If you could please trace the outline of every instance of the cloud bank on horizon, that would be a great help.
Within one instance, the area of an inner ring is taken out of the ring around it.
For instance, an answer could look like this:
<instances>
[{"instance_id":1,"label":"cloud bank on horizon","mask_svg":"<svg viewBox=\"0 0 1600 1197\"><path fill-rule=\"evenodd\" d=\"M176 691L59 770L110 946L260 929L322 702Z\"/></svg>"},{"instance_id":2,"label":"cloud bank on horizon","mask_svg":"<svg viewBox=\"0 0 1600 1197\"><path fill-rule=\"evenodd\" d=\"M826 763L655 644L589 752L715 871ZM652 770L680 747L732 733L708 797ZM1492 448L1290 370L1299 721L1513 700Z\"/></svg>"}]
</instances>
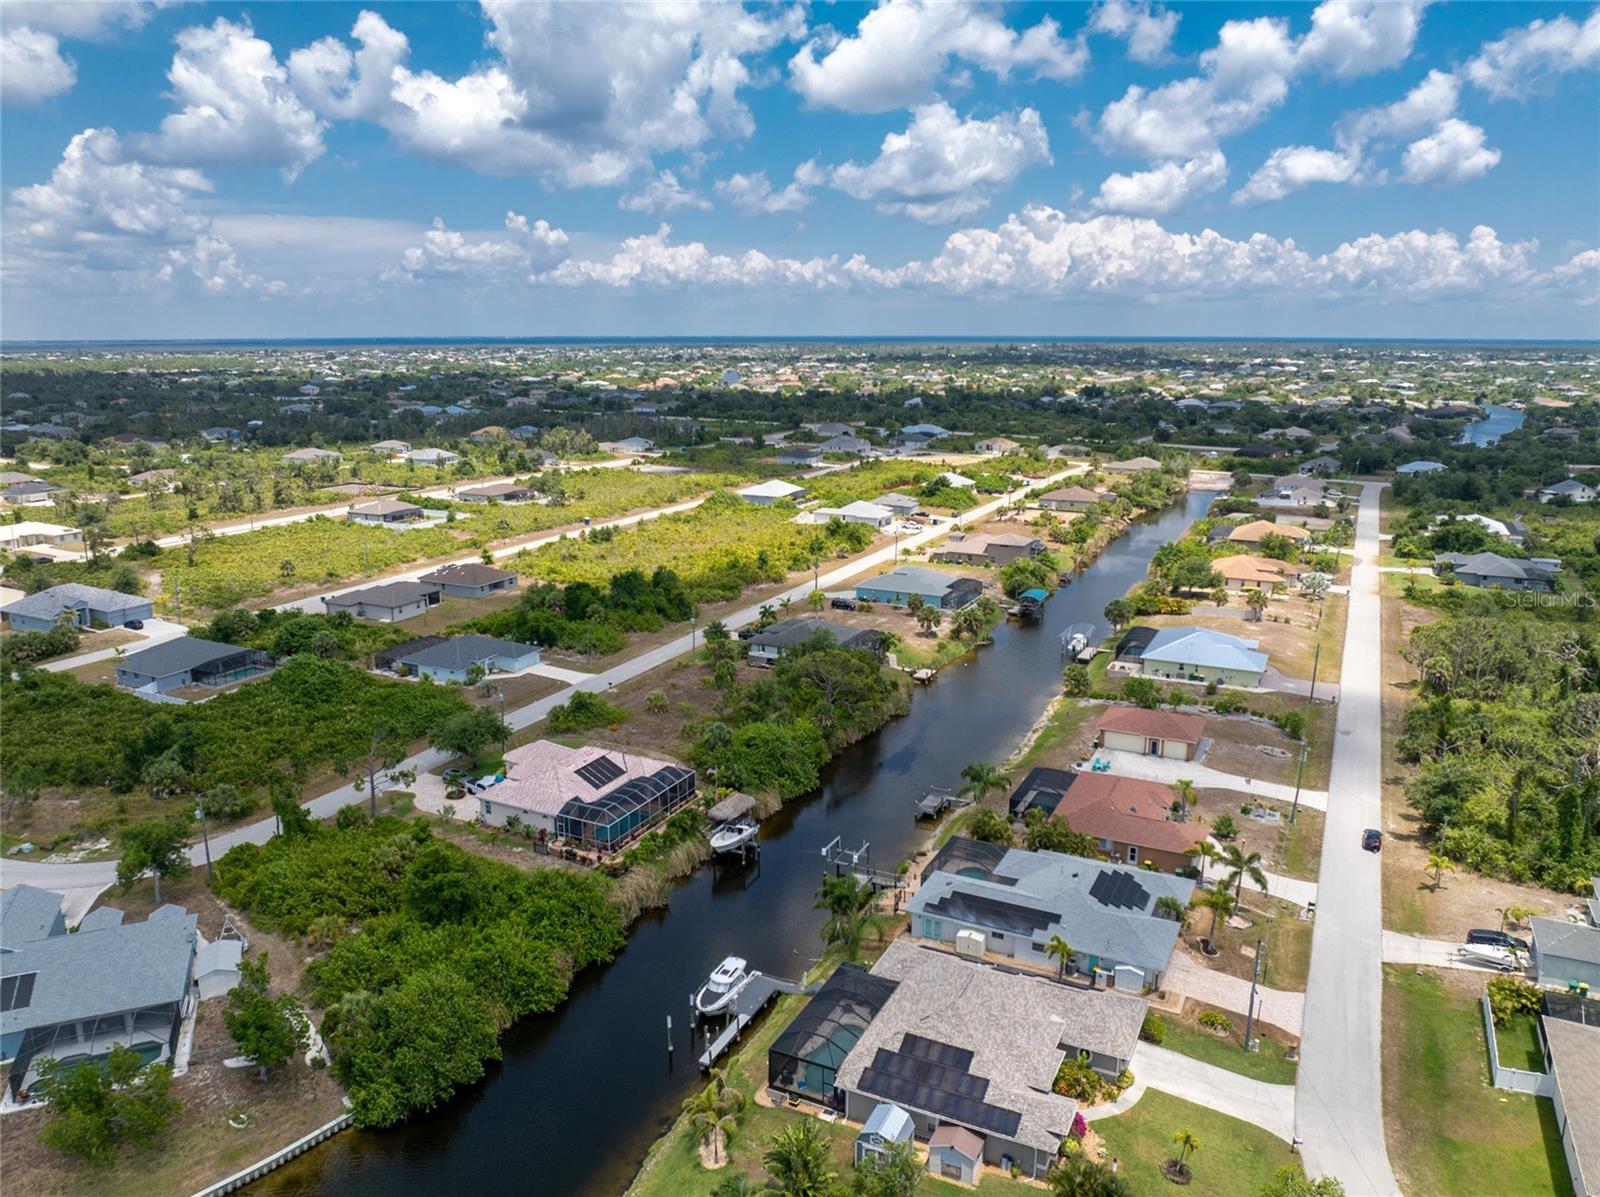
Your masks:
<instances>
[{"instance_id":1,"label":"cloud bank on horizon","mask_svg":"<svg viewBox=\"0 0 1600 1197\"><path fill-rule=\"evenodd\" d=\"M4 314L10 338L528 333L987 332L1600 336L1600 138L1600 7L1574 4L1435 6L1427 0L1326 0L1315 7L1164 4L1157 0L1009 6L890 0L871 5L677 3L537 4L484 0L479 8L373 4L342 29L323 5L196 6L141 0L89 4L13 2L0 9Z\"/></svg>"}]
</instances>

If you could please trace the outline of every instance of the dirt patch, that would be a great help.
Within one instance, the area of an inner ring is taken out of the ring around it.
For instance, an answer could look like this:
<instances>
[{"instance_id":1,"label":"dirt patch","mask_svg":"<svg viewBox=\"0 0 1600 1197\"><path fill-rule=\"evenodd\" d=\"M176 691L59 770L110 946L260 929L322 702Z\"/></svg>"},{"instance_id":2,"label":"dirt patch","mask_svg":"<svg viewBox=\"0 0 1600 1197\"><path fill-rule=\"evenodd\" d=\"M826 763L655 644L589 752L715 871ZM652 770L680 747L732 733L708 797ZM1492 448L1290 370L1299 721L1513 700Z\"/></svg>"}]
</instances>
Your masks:
<instances>
[{"instance_id":1,"label":"dirt patch","mask_svg":"<svg viewBox=\"0 0 1600 1197\"><path fill-rule=\"evenodd\" d=\"M1210 829L1221 815L1229 814L1237 831L1231 842L1247 854L1259 851L1265 869L1271 872L1316 878L1323 822L1322 812L1301 806L1293 826L1289 822L1290 803L1243 797L1238 791L1215 789L1197 789L1193 816ZM1255 809L1265 808L1280 815L1278 823L1267 823L1241 812L1241 806L1247 803Z\"/></svg>"},{"instance_id":2,"label":"dirt patch","mask_svg":"<svg viewBox=\"0 0 1600 1197\"><path fill-rule=\"evenodd\" d=\"M1209 743L1201 763L1216 770L1263 781L1293 785L1300 745L1274 725L1246 718L1207 716L1205 733ZM1260 752L1261 745L1278 751L1274 753Z\"/></svg>"}]
</instances>

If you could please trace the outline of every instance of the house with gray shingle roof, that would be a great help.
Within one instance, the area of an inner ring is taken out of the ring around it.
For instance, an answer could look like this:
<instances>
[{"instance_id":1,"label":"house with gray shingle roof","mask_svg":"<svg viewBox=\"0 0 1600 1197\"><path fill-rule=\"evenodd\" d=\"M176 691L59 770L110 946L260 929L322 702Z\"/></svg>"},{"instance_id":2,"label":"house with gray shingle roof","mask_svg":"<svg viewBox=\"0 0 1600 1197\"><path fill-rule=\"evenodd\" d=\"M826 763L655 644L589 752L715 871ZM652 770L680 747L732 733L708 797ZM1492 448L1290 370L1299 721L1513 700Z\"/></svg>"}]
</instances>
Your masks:
<instances>
[{"instance_id":1,"label":"house with gray shingle roof","mask_svg":"<svg viewBox=\"0 0 1600 1197\"><path fill-rule=\"evenodd\" d=\"M79 583L64 583L29 595L0 609L15 631L48 631L64 620L82 627L96 626L119 627L132 620L144 620L153 617L153 603L142 597Z\"/></svg>"},{"instance_id":2,"label":"house with gray shingle roof","mask_svg":"<svg viewBox=\"0 0 1600 1197\"><path fill-rule=\"evenodd\" d=\"M1441 574L1448 570L1461 584L1474 587L1549 592L1554 591L1555 571L1536 561L1511 559L1488 551L1472 554L1444 553L1435 555L1434 573Z\"/></svg>"},{"instance_id":3,"label":"house with gray shingle roof","mask_svg":"<svg viewBox=\"0 0 1600 1197\"><path fill-rule=\"evenodd\" d=\"M119 659L115 671L117 685L138 692L161 694L191 686L215 689L261 675L271 670L274 661L266 653L250 648L187 636L165 641Z\"/></svg>"},{"instance_id":4,"label":"house with gray shingle roof","mask_svg":"<svg viewBox=\"0 0 1600 1197\"><path fill-rule=\"evenodd\" d=\"M439 682L466 682L472 669L480 669L486 674L492 672L515 673L538 664L541 658L540 647L482 635L473 634L455 637L442 642L421 647L395 658L396 663L403 665L419 676Z\"/></svg>"},{"instance_id":5,"label":"house with gray shingle roof","mask_svg":"<svg viewBox=\"0 0 1600 1197\"><path fill-rule=\"evenodd\" d=\"M1587 984L1592 992L1600 993L1600 927L1535 916L1530 921L1533 965L1538 983L1566 989L1574 984Z\"/></svg>"},{"instance_id":6,"label":"house with gray shingle roof","mask_svg":"<svg viewBox=\"0 0 1600 1197\"><path fill-rule=\"evenodd\" d=\"M1157 911L1157 900L1166 895L1186 906L1195 886L1192 881L1172 875L1052 852L1010 849L996 862L984 864L963 858L959 871L941 869L938 856L924 872L921 888L906 905L914 936L954 944L961 929L981 934L986 950L1036 967L1057 968L1045 949L1057 933L1076 949L1068 970L1086 975L1101 971L1136 992L1146 984L1158 984L1179 935L1179 923Z\"/></svg>"},{"instance_id":7,"label":"house with gray shingle roof","mask_svg":"<svg viewBox=\"0 0 1600 1197\"><path fill-rule=\"evenodd\" d=\"M38 1062L49 1057L65 1063L101 1060L116 1043L129 1046L156 1062L169 1060L176 1046L182 1009L190 990L197 944L196 916L172 905L161 906L143 922L126 924L106 918L86 918L78 933L68 935L59 916L61 898L35 889L24 899L7 896L4 921L5 947L0 957L0 1061L9 1065L9 1086L15 1096L36 1082ZM49 898L55 901L57 917L41 919Z\"/></svg>"}]
</instances>

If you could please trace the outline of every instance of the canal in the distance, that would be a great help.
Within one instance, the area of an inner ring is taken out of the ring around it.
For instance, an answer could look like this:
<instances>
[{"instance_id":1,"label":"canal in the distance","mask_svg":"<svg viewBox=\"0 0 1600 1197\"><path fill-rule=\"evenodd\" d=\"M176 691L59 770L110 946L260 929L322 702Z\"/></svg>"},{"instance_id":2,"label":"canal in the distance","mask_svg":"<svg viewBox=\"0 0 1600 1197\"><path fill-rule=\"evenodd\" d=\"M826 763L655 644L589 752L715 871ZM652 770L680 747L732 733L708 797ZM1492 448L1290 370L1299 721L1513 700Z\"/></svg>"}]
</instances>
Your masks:
<instances>
[{"instance_id":1,"label":"canal in the distance","mask_svg":"<svg viewBox=\"0 0 1600 1197\"><path fill-rule=\"evenodd\" d=\"M1486 414L1484 418L1468 424L1461 434L1458 442L1482 447L1493 444L1509 433L1521 428L1525 419L1523 411L1496 404L1486 404L1482 406Z\"/></svg>"},{"instance_id":2,"label":"canal in the distance","mask_svg":"<svg viewBox=\"0 0 1600 1197\"><path fill-rule=\"evenodd\" d=\"M559 1011L524 1019L505 1033L502 1062L490 1065L486 1081L432 1113L390 1132L347 1132L251 1187L251 1193L359 1197L409 1193L615 1197L627 1187L651 1144L669 1124L699 1077L684 1029L689 996L724 955L740 954L762 972L796 978L820 952L822 914L811 907L822 872L820 849L838 835L853 847L870 840L872 863L890 869L929 834L913 820L913 803L932 785L956 786L965 764L1006 759L1060 687L1059 633L1073 623L1092 622L1104 633L1103 607L1144 577L1153 552L1203 513L1213 494L1195 491L1165 513L1136 525L1049 603L1038 627L1002 623L991 645L943 671L934 685L916 692L910 714L846 750L827 770L819 792L790 804L762 826L762 860L748 871L705 866L672 891L670 908L641 917L614 963L581 974ZM676 1061L669 1064L664 1024L671 1012L677 1032Z\"/></svg>"}]
</instances>

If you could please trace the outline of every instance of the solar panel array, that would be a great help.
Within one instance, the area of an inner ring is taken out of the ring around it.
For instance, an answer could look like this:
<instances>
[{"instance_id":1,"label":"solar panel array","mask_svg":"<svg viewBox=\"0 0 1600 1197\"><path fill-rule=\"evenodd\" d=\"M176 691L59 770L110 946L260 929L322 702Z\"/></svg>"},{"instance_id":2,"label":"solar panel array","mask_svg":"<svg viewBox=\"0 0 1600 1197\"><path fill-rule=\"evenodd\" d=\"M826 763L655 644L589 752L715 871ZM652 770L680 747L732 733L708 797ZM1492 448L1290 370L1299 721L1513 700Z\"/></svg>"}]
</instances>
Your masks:
<instances>
[{"instance_id":1,"label":"solar panel array","mask_svg":"<svg viewBox=\"0 0 1600 1197\"><path fill-rule=\"evenodd\" d=\"M1020 1127L1021 1114L983 1101L989 1085L988 1079L913 1056L880 1048L876 1053L872 1064L863 1071L859 1084L862 1091L966 1126L1013 1137Z\"/></svg>"},{"instance_id":2,"label":"solar panel array","mask_svg":"<svg viewBox=\"0 0 1600 1197\"><path fill-rule=\"evenodd\" d=\"M1092 884L1089 891L1090 895L1104 905L1122 909L1146 909L1150 900L1150 894L1134 877L1124 872L1107 870L1101 872Z\"/></svg>"},{"instance_id":3,"label":"solar panel array","mask_svg":"<svg viewBox=\"0 0 1600 1197\"><path fill-rule=\"evenodd\" d=\"M575 770L578 776L594 789L598 790L624 774L626 771L608 756L602 755Z\"/></svg>"},{"instance_id":4,"label":"solar panel array","mask_svg":"<svg viewBox=\"0 0 1600 1197\"><path fill-rule=\"evenodd\" d=\"M31 998L37 976L36 971L7 977L0 979L0 1011L8 1012L13 1010L27 1008L31 1003Z\"/></svg>"},{"instance_id":5,"label":"solar panel array","mask_svg":"<svg viewBox=\"0 0 1600 1197\"><path fill-rule=\"evenodd\" d=\"M930 1061L936 1064L966 1072L974 1059L972 1051L907 1032L903 1035L900 1050L901 1054Z\"/></svg>"}]
</instances>

